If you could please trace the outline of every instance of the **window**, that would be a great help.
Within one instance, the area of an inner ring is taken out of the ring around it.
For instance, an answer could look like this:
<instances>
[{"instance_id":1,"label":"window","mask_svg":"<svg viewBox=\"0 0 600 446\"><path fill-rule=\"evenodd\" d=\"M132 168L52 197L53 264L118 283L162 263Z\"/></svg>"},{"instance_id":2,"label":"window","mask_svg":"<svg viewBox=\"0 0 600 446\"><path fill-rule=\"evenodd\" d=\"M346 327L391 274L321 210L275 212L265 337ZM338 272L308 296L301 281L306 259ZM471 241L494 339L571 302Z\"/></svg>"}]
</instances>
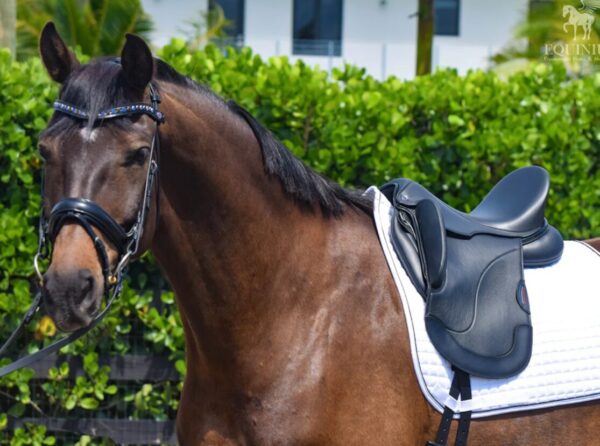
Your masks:
<instances>
[{"instance_id":1,"label":"window","mask_svg":"<svg viewBox=\"0 0 600 446\"><path fill-rule=\"evenodd\" d=\"M434 0L435 7L434 8L434 25L435 35L455 36L459 36L459 0Z\"/></svg>"},{"instance_id":2,"label":"window","mask_svg":"<svg viewBox=\"0 0 600 446\"><path fill-rule=\"evenodd\" d=\"M244 0L209 0L209 9L214 9L217 5L221 7L224 13L225 19L231 23L224 28L226 32L231 38L238 39L243 39L244 33Z\"/></svg>"},{"instance_id":3,"label":"window","mask_svg":"<svg viewBox=\"0 0 600 446\"><path fill-rule=\"evenodd\" d=\"M341 56L342 20L342 0L294 0L293 21L293 53L307 55L324 55Z\"/></svg>"}]
</instances>

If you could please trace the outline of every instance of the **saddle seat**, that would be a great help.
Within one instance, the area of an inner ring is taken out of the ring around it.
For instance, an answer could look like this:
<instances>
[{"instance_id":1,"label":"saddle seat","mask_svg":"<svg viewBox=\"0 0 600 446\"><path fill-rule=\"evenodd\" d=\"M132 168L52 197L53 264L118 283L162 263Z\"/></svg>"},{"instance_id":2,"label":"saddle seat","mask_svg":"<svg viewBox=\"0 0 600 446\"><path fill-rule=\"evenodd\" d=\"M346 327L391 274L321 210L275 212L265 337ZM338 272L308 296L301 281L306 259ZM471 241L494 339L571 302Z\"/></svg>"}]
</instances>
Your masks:
<instances>
[{"instance_id":1,"label":"saddle seat","mask_svg":"<svg viewBox=\"0 0 600 446\"><path fill-rule=\"evenodd\" d=\"M528 166L514 171L502 178L490 191L473 211L468 214L451 207L418 183L408 179L402 178L386 183L381 190L391 203L395 200L415 206L419 202L427 199L433 201L443 215L446 230L455 234L470 237L476 234L491 234L510 237L521 237L523 244L524 267L538 267L547 266L558 261L562 254L564 242L558 231L547 223L544 213L550 183L547 171L537 166Z\"/></svg>"},{"instance_id":2,"label":"saddle seat","mask_svg":"<svg viewBox=\"0 0 600 446\"><path fill-rule=\"evenodd\" d=\"M398 179L385 184L381 189L393 205L394 213L391 238L395 251L413 284L426 301L426 328L433 345L454 366L470 374L487 378L504 378L520 372L527 364L531 355L532 333L523 267L544 266L559 261L563 248L563 240L557 230L548 224L544 216L545 205L549 188L549 175L544 169L532 166L516 170L502 179L470 214L452 208L416 182L406 179Z\"/></svg>"}]
</instances>

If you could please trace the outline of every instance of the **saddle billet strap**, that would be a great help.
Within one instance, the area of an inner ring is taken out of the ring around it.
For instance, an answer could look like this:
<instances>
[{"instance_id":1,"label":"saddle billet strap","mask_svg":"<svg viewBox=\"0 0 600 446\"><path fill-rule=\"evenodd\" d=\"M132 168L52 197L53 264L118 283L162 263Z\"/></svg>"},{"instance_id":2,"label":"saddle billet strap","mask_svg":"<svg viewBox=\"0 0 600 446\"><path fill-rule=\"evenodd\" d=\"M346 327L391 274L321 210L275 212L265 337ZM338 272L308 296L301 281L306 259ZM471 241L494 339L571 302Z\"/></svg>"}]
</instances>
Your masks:
<instances>
[{"instance_id":1,"label":"saddle billet strap","mask_svg":"<svg viewBox=\"0 0 600 446\"><path fill-rule=\"evenodd\" d=\"M469 374L455 367L454 372L454 377L451 385L450 396L456 400L460 397L461 401L466 401L471 399L472 395L471 391L470 378ZM437 433L435 442L428 441L425 446L446 446L448 442L448 437L455 412L447 406L445 406ZM466 446L467 444L471 418L471 411L460 412L459 422L455 440L455 446Z\"/></svg>"}]
</instances>

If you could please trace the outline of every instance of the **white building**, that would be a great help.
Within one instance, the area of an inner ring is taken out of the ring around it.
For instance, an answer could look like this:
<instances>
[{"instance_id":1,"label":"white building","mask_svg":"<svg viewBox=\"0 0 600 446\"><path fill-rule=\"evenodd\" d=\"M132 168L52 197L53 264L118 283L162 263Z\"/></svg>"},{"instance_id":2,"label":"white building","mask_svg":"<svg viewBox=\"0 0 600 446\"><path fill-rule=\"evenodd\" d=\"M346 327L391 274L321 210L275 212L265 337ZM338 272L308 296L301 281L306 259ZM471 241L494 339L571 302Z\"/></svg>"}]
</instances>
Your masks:
<instances>
[{"instance_id":1,"label":"white building","mask_svg":"<svg viewBox=\"0 0 600 446\"><path fill-rule=\"evenodd\" d=\"M412 78L415 72L417 21L415 16L418 0L142 0L144 8L153 17L156 27L152 42L163 46L172 37L183 35L186 21L200 17L200 13L219 3L232 23L230 34L262 56L287 55L293 60L299 58L327 69L348 63L367 68L374 77L383 78L392 74L402 78ZM433 52L433 67L456 67L461 73L471 68L485 68L489 66L489 58L511 40L516 25L526 17L529 0L435 0L435 33Z\"/></svg>"}]
</instances>

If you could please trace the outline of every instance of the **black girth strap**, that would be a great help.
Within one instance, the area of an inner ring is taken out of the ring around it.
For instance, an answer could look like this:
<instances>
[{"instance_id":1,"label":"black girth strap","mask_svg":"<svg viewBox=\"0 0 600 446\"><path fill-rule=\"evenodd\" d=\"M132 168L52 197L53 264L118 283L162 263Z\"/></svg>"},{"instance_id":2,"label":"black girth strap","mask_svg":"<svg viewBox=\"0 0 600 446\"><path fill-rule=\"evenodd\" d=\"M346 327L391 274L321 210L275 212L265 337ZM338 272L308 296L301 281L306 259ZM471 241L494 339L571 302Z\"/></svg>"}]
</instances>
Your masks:
<instances>
[{"instance_id":1,"label":"black girth strap","mask_svg":"<svg viewBox=\"0 0 600 446\"><path fill-rule=\"evenodd\" d=\"M467 401L472 397L471 393L470 376L465 372L459 369L454 369L454 376L450 391L450 396L456 400ZM426 446L447 446L451 426L455 412L446 406L442 415L435 442L427 441ZM469 432L471 417L471 411L460 412L460 414L455 442L455 446L466 446Z\"/></svg>"}]
</instances>

